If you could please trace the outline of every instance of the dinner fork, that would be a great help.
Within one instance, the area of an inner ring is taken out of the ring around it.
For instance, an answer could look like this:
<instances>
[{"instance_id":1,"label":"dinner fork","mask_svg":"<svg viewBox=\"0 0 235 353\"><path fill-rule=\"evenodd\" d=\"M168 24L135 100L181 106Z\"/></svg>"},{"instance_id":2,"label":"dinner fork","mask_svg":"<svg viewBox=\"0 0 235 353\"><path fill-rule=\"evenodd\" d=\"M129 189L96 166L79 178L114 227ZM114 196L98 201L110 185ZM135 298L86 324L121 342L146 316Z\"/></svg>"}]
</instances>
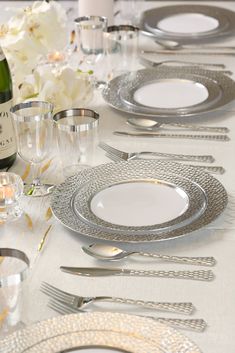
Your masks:
<instances>
[{"instance_id":1,"label":"dinner fork","mask_svg":"<svg viewBox=\"0 0 235 353\"><path fill-rule=\"evenodd\" d=\"M61 290L53 286L46 282L42 282L40 289L43 293L52 298L63 302L73 306L77 309L87 305L87 304L92 303L98 301L119 303L120 304L125 304L138 306L144 308L156 309L157 310L177 313L186 314L190 314L193 312L194 308L193 304L189 302L180 302L176 303L166 302L158 302L138 300L123 298L105 296L89 297L84 297L72 294Z\"/></svg>"},{"instance_id":2,"label":"dinner fork","mask_svg":"<svg viewBox=\"0 0 235 353\"><path fill-rule=\"evenodd\" d=\"M133 159L143 156L154 156L161 157L178 160L190 161L194 161L207 162L212 163L214 160L213 156L209 155L193 155L175 154L156 152L149 152L145 151L137 152L132 152L130 153L119 150L103 142L99 142L99 147L105 151L122 159L127 161Z\"/></svg>"},{"instance_id":3,"label":"dinner fork","mask_svg":"<svg viewBox=\"0 0 235 353\"><path fill-rule=\"evenodd\" d=\"M164 324L183 329L188 329L193 331L202 332L206 327L206 322L202 319L187 319L169 318L157 317L145 315L139 315L137 316L141 316L155 320ZM68 314L80 312L85 312L85 311L78 308L77 307L59 300L50 300L48 304L48 307L63 315ZM134 315L136 314L131 314Z\"/></svg>"},{"instance_id":4,"label":"dinner fork","mask_svg":"<svg viewBox=\"0 0 235 353\"><path fill-rule=\"evenodd\" d=\"M225 169L224 168L220 166L202 165L184 164L190 167L196 168L204 170L209 173L219 174L223 174L225 173ZM124 159L120 157L110 153L106 153L106 157L107 157L113 161L114 162L118 162L123 161L123 160L127 162L129 161L129 159L125 160Z\"/></svg>"}]
</instances>

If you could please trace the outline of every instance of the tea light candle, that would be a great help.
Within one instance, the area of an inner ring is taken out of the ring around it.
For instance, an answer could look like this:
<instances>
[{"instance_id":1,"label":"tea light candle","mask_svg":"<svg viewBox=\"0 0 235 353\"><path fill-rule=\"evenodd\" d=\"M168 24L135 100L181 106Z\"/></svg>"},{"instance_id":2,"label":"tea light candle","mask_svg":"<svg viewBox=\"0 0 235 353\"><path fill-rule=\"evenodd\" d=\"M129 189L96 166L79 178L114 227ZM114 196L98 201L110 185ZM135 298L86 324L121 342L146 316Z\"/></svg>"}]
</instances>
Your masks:
<instances>
[{"instance_id":1,"label":"tea light candle","mask_svg":"<svg viewBox=\"0 0 235 353\"><path fill-rule=\"evenodd\" d=\"M6 200L9 199L13 199L14 197L15 192L13 188L14 187L12 187L8 185L4 185L0 186L0 201Z\"/></svg>"},{"instance_id":2,"label":"tea light candle","mask_svg":"<svg viewBox=\"0 0 235 353\"><path fill-rule=\"evenodd\" d=\"M56 52L49 53L48 56L48 61L51 63L56 63L61 62L65 60L65 54L58 51L54 51Z\"/></svg>"}]
</instances>

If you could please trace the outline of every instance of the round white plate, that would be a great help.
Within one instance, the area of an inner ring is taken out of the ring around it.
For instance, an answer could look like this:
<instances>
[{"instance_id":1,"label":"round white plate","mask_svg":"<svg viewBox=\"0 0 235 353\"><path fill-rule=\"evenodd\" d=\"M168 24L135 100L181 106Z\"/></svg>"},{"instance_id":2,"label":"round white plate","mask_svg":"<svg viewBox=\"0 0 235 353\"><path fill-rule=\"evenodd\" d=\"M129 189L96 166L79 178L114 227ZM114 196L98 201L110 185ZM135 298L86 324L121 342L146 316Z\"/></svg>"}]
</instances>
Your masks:
<instances>
[{"instance_id":1,"label":"round white plate","mask_svg":"<svg viewBox=\"0 0 235 353\"><path fill-rule=\"evenodd\" d=\"M181 14L173 15L169 17L163 19L159 21L158 26L161 30L171 32L182 34L189 33L187 34L194 33L198 33L210 31L218 27L219 23L217 19L202 14L194 13L183 13Z\"/></svg>"},{"instance_id":2,"label":"round white plate","mask_svg":"<svg viewBox=\"0 0 235 353\"><path fill-rule=\"evenodd\" d=\"M98 312L96 313L86 313L60 316L55 318L32 325L9 336L0 342L1 353L56 353L76 351L85 353L87 348L89 353L101 353L101 348L104 353L114 352L145 353L200 353L200 349L190 340L185 336L177 331L169 327L151 319L130 315L115 313Z\"/></svg>"},{"instance_id":3,"label":"round white plate","mask_svg":"<svg viewBox=\"0 0 235 353\"><path fill-rule=\"evenodd\" d=\"M187 209L189 205L189 198L183 189L167 183L141 182L126 182L114 185L97 193L92 199L90 204L91 210L96 216L110 223L128 226L148 226L162 223L170 221L183 214Z\"/></svg>"},{"instance_id":4,"label":"round white plate","mask_svg":"<svg viewBox=\"0 0 235 353\"><path fill-rule=\"evenodd\" d=\"M161 79L159 81L145 85L136 90L134 94L134 100L138 103L145 106L152 107L169 109L176 108L188 107L204 102L208 98L209 94L207 88L203 85L197 82L192 81L184 79L184 80L171 79L165 80Z\"/></svg>"},{"instance_id":5,"label":"round white plate","mask_svg":"<svg viewBox=\"0 0 235 353\"><path fill-rule=\"evenodd\" d=\"M109 163L85 170L76 175L69 178L63 183L57 186L53 192L51 206L54 216L63 224L70 229L82 235L89 236L96 239L124 242L139 242L160 241L175 238L189 233L206 225L219 216L226 206L227 202L227 194L224 188L220 182L209 174L197 169L197 168L175 163L163 161L145 160L134 160L127 162ZM189 191L187 191L188 198L191 198L189 207L184 214L174 220L156 226L140 227L128 227L117 225L113 225L98 218L98 221L91 218L92 212L89 212L89 197L93 197L102 187L105 188L111 184L123 182L131 180L159 180L162 175L162 180L168 180L178 186L181 180L182 188L191 186L195 190L191 196ZM83 218L78 215L79 207L83 209L87 209ZM205 208L203 205L202 194L204 194L206 199ZM102 222L106 223L102 226Z\"/></svg>"}]
</instances>

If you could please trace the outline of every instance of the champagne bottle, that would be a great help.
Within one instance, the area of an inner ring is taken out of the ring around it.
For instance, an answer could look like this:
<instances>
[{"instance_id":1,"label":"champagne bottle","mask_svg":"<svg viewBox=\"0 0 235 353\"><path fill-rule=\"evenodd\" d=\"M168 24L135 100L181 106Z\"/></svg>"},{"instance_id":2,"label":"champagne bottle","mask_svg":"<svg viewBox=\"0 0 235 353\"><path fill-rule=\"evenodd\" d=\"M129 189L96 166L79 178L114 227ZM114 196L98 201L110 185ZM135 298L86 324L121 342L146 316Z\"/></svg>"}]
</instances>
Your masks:
<instances>
[{"instance_id":1,"label":"champagne bottle","mask_svg":"<svg viewBox=\"0 0 235 353\"><path fill-rule=\"evenodd\" d=\"M12 103L12 83L11 76L8 63L0 46L0 169L8 168L13 164L16 158L16 145L14 132L11 114L10 115L10 110Z\"/></svg>"}]
</instances>

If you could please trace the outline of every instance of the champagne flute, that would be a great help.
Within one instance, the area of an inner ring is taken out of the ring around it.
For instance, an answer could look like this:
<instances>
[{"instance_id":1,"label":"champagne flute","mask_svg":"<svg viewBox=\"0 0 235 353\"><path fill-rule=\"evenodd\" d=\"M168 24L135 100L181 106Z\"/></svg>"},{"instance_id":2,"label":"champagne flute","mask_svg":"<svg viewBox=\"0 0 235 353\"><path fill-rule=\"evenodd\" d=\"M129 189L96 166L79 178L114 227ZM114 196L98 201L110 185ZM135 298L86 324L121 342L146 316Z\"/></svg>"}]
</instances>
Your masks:
<instances>
[{"instance_id":1,"label":"champagne flute","mask_svg":"<svg viewBox=\"0 0 235 353\"><path fill-rule=\"evenodd\" d=\"M48 194L50 190L47 185L42 184L40 180L40 165L47 157L52 146L53 124L52 116L53 110L53 104L42 101L32 101L28 102L22 103L16 105L11 108L11 112L13 117L13 121L16 135L19 156L31 165L33 172L33 181L25 189L25 194L33 196L43 196Z\"/></svg>"}]
</instances>

